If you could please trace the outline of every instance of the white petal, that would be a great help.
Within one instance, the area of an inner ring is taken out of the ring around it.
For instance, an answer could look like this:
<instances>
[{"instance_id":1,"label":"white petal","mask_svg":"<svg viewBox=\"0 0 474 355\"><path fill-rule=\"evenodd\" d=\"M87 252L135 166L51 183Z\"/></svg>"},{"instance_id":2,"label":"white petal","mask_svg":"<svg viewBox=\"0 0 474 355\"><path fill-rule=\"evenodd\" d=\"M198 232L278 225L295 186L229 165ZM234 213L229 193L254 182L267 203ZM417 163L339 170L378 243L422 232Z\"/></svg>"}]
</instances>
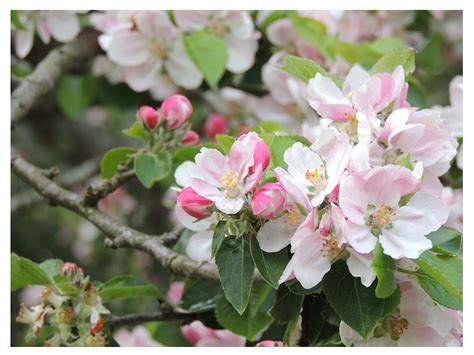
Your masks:
<instances>
[{"instance_id":1,"label":"white petal","mask_svg":"<svg viewBox=\"0 0 474 355\"><path fill-rule=\"evenodd\" d=\"M142 92L150 89L155 86L158 81L161 75L161 61L157 60L157 61L152 60L138 66L129 67L125 69L124 78L125 82L136 92Z\"/></svg>"},{"instance_id":2,"label":"white petal","mask_svg":"<svg viewBox=\"0 0 474 355\"><path fill-rule=\"evenodd\" d=\"M177 168L174 175L176 183L182 187L186 187L191 185L191 178L196 177L198 177L198 171L195 163L191 161L186 161L177 167Z\"/></svg>"},{"instance_id":3,"label":"white petal","mask_svg":"<svg viewBox=\"0 0 474 355\"><path fill-rule=\"evenodd\" d=\"M216 200L215 204L218 209L222 212L229 214L234 214L239 212L242 208L245 201L242 197L232 199L222 196Z\"/></svg>"},{"instance_id":4,"label":"white petal","mask_svg":"<svg viewBox=\"0 0 474 355\"><path fill-rule=\"evenodd\" d=\"M186 252L188 256L195 260L200 261L210 261L212 257L211 258L212 252L212 245L213 231L205 230L195 234L190 238L186 247Z\"/></svg>"},{"instance_id":5,"label":"white petal","mask_svg":"<svg viewBox=\"0 0 474 355\"><path fill-rule=\"evenodd\" d=\"M34 37L34 25L32 21L24 22L23 23L26 28L25 30L19 29L15 30L15 51L16 55L20 58L25 58L30 52L33 45Z\"/></svg>"},{"instance_id":6,"label":"white petal","mask_svg":"<svg viewBox=\"0 0 474 355\"><path fill-rule=\"evenodd\" d=\"M202 83L203 76L188 56L182 44L181 38L177 38L174 45L165 62L165 66L168 73L173 81L180 86L186 89L195 89Z\"/></svg>"},{"instance_id":7,"label":"white petal","mask_svg":"<svg viewBox=\"0 0 474 355\"><path fill-rule=\"evenodd\" d=\"M322 244L322 239L319 233L316 233L304 240L296 251L292 258L293 262L294 272L296 277L304 288L309 289L320 283L324 275L330 270L331 264L330 255L325 255L321 252Z\"/></svg>"},{"instance_id":8,"label":"white petal","mask_svg":"<svg viewBox=\"0 0 474 355\"><path fill-rule=\"evenodd\" d=\"M57 10L53 11L48 11L46 15L46 19L52 36L58 41L63 42L67 42L71 40L76 37L80 30L80 25L79 20L75 14L69 11L62 11Z\"/></svg>"},{"instance_id":9,"label":"white petal","mask_svg":"<svg viewBox=\"0 0 474 355\"><path fill-rule=\"evenodd\" d=\"M376 274L372 267L372 262L373 258L372 254L361 254L350 248L347 249L350 255L347 261L347 265L351 274L356 277L361 277L361 283L366 287L370 287L370 286L376 278Z\"/></svg>"},{"instance_id":10,"label":"white petal","mask_svg":"<svg viewBox=\"0 0 474 355\"><path fill-rule=\"evenodd\" d=\"M348 220L346 224L346 238L348 242L357 252L362 253L368 253L372 251L375 247L377 240L375 236L372 233L369 227L366 224L360 225L352 222Z\"/></svg>"},{"instance_id":11,"label":"white petal","mask_svg":"<svg viewBox=\"0 0 474 355\"><path fill-rule=\"evenodd\" d=\"M111 60L120 65L127 66L137 66L145 63L149 57L148 40L141 34L137 32L131 32L127 33L122 33L115 36L108 45L108 55Z\"/></svg>"},{"instance_id":12,"label":"white petal","mask_svg":"<svg viewBox=\"0 0 474 355\"><path fill-rule=\"evenodd\" d=\"M259 243L261 249L266 252L276 252L281 250L290 244L291 238L296 231L296 227L286 222L287 218L285 215L276 219L270 221L266 223L262 226L258 232L256 237Z\"/></svg>"},{"instance_id":13,"label":"white petal","mask_svg":"<svg viewBox=\"0 0 474 355\"><path fill-rule=\"evenodd\" d=\"M193 231L202 231L208 229L214 223L216 223L216 217L214 213L209 217L204 219L198 220L196 218L191 216L184 211L180 206L176 205L174 210L177 220L185 227Z\"/></svg>"},{"instance_id":14,"label":"white petal","mask_svg":"<svg viewBox=\"0 0 474 355\"><path fill-rule=\"evenodd\" d=\"M226 64L226 68L230 71L237 74L243 73L252 67L255 60L255 54L257 50L258 46L258 42L257 38L252 38L242 39L232 36L225 36L225 42L227 47L228 55L228 59Z\"/></svg>"}]
</instances>

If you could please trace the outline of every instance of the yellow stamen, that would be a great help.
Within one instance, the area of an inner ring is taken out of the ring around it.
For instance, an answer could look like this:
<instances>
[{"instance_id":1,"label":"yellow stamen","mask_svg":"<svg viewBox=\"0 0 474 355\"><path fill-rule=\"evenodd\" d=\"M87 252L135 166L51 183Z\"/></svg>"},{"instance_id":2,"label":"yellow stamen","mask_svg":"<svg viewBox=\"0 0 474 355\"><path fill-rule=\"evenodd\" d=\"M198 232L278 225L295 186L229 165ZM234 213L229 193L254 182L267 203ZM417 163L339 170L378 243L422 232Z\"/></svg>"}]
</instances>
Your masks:
<instances>
[{"instance_id":1,"label":"yellow stamen","mask_svg":"<svg viewBox=\"0 0 474 355\"><path fill-rule=\"evenodd\" d=\"M397 312L391 316L387 317L384 322L385 329L389 332L390 332L390 335L393 340L398 340L403 333L407 330L409 323L407 319L401 317L399 311Z\"/></svg>"},{"instance_id":2,"label":"yellow stamen","mask_svg":"<svg viewBox=\"0 0 474 355\"><path fill-rule=\"evenodd\" d=\"M314 184L318 184L322 182L323 182L324 178L323 169L324 168L320 167L312 171L307 170L305 174L305 178L309 181Z\"/></svg>"},{"instance_id":3,"label":"yellow stamen","mask_svg":"<svg viewBox=\"0 0 474 355\"><path fill-rule=\"evenodd\" d=\"M229 28L221 19L213 17L209 19L208 26L209 30L214 34L219 37L223 37L225 34L229 32Z\"/></svg>"},{"instance_id":4,"label":"yellow stamen","mask_svg":"<svg viewBox=\"0 0 474 355\"><path fill-rule=\"evenodd\" d=\"M338 240L334 234L335 233L331 233L324 237L323 238L323 246L320 251L325 258L328 254L332 260L338 256L341 252L341 248L339 244Z\"/></svg>"},{"instance_id":5,"label":"yellow stamen","mask_svg":"<svg viewBox=\"0 0 474 355\"><path fill-rule=\"evenodd\" d=\"M300 214L296 207L295 206L291 206L288 210L287 219L287 223L291 225L297 225L300 219Z\"/></svg>"},{"instance_id":6,"label":"yellow stamen","mask_svg":"<svg viewBox=\"0 0 474 355\"><path fill-rule=\"evenodd\" d=\"M392 222L391 218L394 212L393 208L385 204L382 204L376 212L372 215L372 219L374 223L378 226L386 226L391 224Z\"/></svg>"},{"instance_id":7,"label":"yellow stamen","mask_svg":"<svg viewBox=\"0 0 474 355\"><path fill-rule=\"evenodd\" d=\"M167 54L167 49L165 44L161 42L159 42L153 41L151 45L150 46L149 50L152 55L152 56L162 59L166 58Z\"/></svg>"},{"instance_id":8,"label":"yellow stamen","mask_svg":"<svg viewBox=\"0 0 474 355\"><path fill-rule=\"evenodd\" d=\"M222 185L228 189L232 189L233 188L237 185L239 177L238 173L232 170L229 170L223 177L222 175L221 181Z\"/></svg>"}]
</instances>

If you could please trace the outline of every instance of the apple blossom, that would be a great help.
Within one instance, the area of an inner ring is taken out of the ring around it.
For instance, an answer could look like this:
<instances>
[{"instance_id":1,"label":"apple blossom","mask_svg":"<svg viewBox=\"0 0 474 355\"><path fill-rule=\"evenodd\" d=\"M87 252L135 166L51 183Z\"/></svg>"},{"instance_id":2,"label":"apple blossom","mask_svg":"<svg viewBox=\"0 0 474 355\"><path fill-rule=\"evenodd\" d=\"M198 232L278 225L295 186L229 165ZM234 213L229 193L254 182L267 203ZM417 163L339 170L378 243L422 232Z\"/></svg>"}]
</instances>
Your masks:
<instances>
[{"instance_id":1,"label":"apple blossom","mask_svg":"<svg viewBox=\"0 0 474 355\"><path fill-rule=\"evenodd\" d=\"M184 282L180 281L172 282L167 293L167 298L169 302L173 305L174 305L178 304L181 299L183 295L183 291L185 286Z\"/></svg>"},{"instance_id":2,"label":"apple blossom","mask_svg":"<svg viewBox=\"0 0 474 355\"><path fill-rule=\"evenodd\" d=\"M66 42L70 41L76 37L80 30L80 23L77 14L84 11L47 10L35 11L26 11L22 10L16 12L20 22L25 28L23 29L19 28L14 30L15 40L15 53L20 58L25 58L31 50L33 45L35 32L36 31L42 42L48 44L52 38L60 42Z\"/></svg>"},{"instance_id":3,"label":"apple blossom","mask_svg":"<svg viewBox=\"0 0 474 355\"><path fill-rule=\"evenodd\" d=\"M359 253L367 253L373 250L378 238L385 253L396 259L404 257L411 258L417 258L425 251L432 247L431 241L425 237L429 233L436 230L447 220L448 210L437 197L422 191L417 191L421 182L408 169L393 165L387 165L382 167L376 167L364 172L352 174L341 181L339 199L342 211L348 219L346 236L350 245ZM414 193L406 205L399 204L402 197Z\"/></svg>"},{"instance_id":4,"label":"apple blossom","mask_svg":"<svg viewBox=\"0 0 474 355\"><path fill-rule=\"evenodd\" d=\"M159 121L159 114L157 110L152 107L144 105L140 107L137 113L137 118L142 122L151 130L152 130L158 125Z\"/></svg>"},{"instance_id":5,"label":"apple blossom","mask_svg":"<svg viewBox=\"0 0 474 355\"><path fill-rule=\"evenodd\" d=\"M202 219L210 215L208 208L212 206L213 201L201 196L195 192L190 185L179 192L177 200L177 205L181 207L190 215L196 218Z\"/></svg>"},{"instance_id":6,"label":"apple blossom","mask_svg":"<svg viewBox=\"0 0 474 355\"><path fill-rule=\"evenodd\" d=\"M229 123L227 119L223 116L217 113L213 113L209 115L204 124L204 131L207 136L214 140L217 134L227 134L229 131Z\"/></svg>"},{"instance_id":7,"label":"apple blossom","mask_svg":"<svg viewBox=\"0 0 474 355\"><path fill-rule=\"evenodd\" d=\"M192 344L198 347L244 347L246 342L245 337L237 335L227 330L217 330L207 327L200 321L194 321L188 325L181 326L181 331L184 337Z\"/></svg>"},{"instance_id":8,"label":"apple blossom","mask_svg":"<svg viewBox=\"0 0 474 355\"><path fill-rule=\"evenodd\" d=\"M191 102L185 96L181 95L172 95L163 101L161 106L160 111L166 120L169 127L172 128L176 128L181 126L188 120L192 113L193 109Z\"/></svg>"},{"instance_id":9,"label":"apple blossom","mask_svg":"<svg viewBox=\"0 0 474 355\"><path fill-rule=\"evenodd\" d=\"M386 108L391 103L395 101L400 95L402 91L404 83L404 68L398 65L392 74L386 73L382 73L371 76L361 67L356 65L350 71L345 80L341 89L335 84L331 78L324 76L319 73L308 82L308 101L311 107L315 109L322 117L326 117L339 122L344 122L348 121L355 126L357 112L362 112L370 117Z\"/></svg>"},{"instance_id":10,"label":"apple blossom","mask_svg":"<svg viewBox=\"0 0 474 355\"><path fill-rule=\"evenodd\" d=\"M259 33L255 31L252 19L247 11L227 10L218 11L198 10L178 10L173 12L175 20L179 28L185 32L192 32L207 29L216 36L222 38L226 46L228 54L228 59L226 64L226 68L233 73L242 73L246 71L253 65L258 45Z\"/></svg>"},{"instance_id":11,"label":"apple blossom","mask_svg":"<svg viewBox=\"0 0 474 355\"><path fill-rule=\"evenodd\" d=\"M311 206L319 206L323 201L326 196L332 192L339 182L339 180L348 164L350 156L350 147L347 135L341 133L337 138L338 142L330 152L324 161L316 151L297 142L284 153L284 160L288 166L287 171L280 167L275 168L275 173L279 181L285 188L287 192L296 203L307 209Z\"/></svg>"},{"instance_id":12,"label":"apple blossom","mask_svg":"<svg viewBox=\"0 0 474 355\"><path fill-rule=\"evenodd\" d=\"M187 131L183 138L181 143L184 145L195 145L200 144L200 138L197 132L193 131L194 130L190 130L188 131Z\"/></svg>"},{"instance_id":13,"label":"apple blossom","mask_svg":"<svg viewBox=\"0 0 474 355\"><path fill-rule=\"evenodd\" d=\"M264 140L259 137L257 133L253 132L249 132L238 137L238 141L243 143L249 148L252 153L253 157L253 164L249 168L249 174L253 174L260 165L262 172L267 168L270 161L270 153L267 145Z\"/></svg>"},{"instance_id":14,"label":"apple blossom","mask_svg":"<svg viewBox=\"0 0 474 355\"><path fill-rule=\"evenodd\" d=\"M112 29L104 31L107 36L102 38L101 45L111 60L119 65L125 67L124 80L134 91L145 91L163 86L170 87L169 77L172 82L187 89L192 89L198 87L202 81L202 75L186 54L183 44L180 38L180 32L169 19L165 11L136 11L131 14L126 11L118 14L121 19L117 21L112 21L107 25ZM125 17L125 25L121 24ZM174 90L166 89L167 93ZM163 74L165 69L167 75Z\"/></svg>"},{"instance_id":15,"label":"apple blossom","mask_svg":"<svg viewBox=\"0 0 474 355\"><path fill-rule=\"evenodd\" d=\"M254 215L259 218L265 218L270 219L275 217L282 213L286 205L286 199L285 192L283 186L279 183L267 183L256 190L253 195L252 200L250 204L251 209Z\"/></svg>"}]
</instances>

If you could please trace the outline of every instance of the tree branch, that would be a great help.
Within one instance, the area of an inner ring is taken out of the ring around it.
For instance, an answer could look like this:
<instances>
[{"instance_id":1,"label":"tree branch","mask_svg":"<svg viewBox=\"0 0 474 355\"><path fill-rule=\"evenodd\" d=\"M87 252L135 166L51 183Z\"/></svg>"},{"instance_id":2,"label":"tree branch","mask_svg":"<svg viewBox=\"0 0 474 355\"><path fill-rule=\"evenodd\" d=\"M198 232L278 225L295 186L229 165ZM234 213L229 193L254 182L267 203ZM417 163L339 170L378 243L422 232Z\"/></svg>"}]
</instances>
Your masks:
<instances>
[{"instance_id":1,"label":"tree branch","mask_svg":"<svg viewBox=\"0 0 474 355\"><path fill-rule=\"evenodd\" d=\"M20 156L16 150L12 147L11 156L11 166L13 172L28 184L32 186L36 191L53 205L58 205L66 208L80 215L89 221L97 227L112 241L118 238L121 242L121 246L127 246L131 248L143 251L155 257L161 264L165 268L176 274L214 280L219 280L219 274L215 265L209 262L198 262L186 256L178 254L162 244L163 236L153 236L142 233L122 224L104 213L95 207L91 207L84 204L83 199L78 195L61 187L49 179L43 174L42 170L28 162ZM262 279L256 273L255 280L259 281Z\"/></svg>"},{"instance_id":2,"label":"tree branch","mask_svg":"<svg viewBox=\"0 0 474 355\"><path fill-rule=\"evenodd\" d=\"M13 125L22 119L30 110L35 102L54 87L62 74L78 64L93 56L98 51L97 32L88 30L82 33L74 40L51 51L36 67L32 74L23 80L15 90L12 95L11 104L11 120Z\"/></svg>"},{"instance_id":3,"label":"tree branch","mask_svg":"<svg viewBox=\"0 0 474 355\"><path fill-rule=\"evenodd\" d=\"M97 156L93 158L85 161L63 174L58 176L57 182L61 187L69 188L84 182L98 172L99 166L99 160ZM42 202L45 199L40 195L33 191L29 191L12 196L11 201L11 213L13 214ZM46 176L51 179L51 176Z\"/></svg>"},{"instance_id":4,"label":"tree branch","mask_svg":"<svg viewBox=\"0 0 474 355\"><path fill-rule=\"evenodd\" d=\"M89 206L97 206L97 204L100 200L113 192L118 188L136 176L134 169L128 171L122 172L109 179L103 180L100 183L91 185L88 187L86 193L84 197L84 203Z\"/></svg>"}]
</instances>

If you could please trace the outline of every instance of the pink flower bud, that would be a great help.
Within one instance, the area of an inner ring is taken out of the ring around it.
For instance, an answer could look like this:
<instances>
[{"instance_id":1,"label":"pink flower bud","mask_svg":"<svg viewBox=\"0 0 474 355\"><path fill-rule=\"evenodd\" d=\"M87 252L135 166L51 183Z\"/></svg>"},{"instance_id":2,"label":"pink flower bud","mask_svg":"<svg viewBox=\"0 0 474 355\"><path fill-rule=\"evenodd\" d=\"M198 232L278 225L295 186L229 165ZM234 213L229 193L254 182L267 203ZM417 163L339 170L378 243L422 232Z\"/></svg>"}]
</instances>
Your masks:
<instances>
[{"instance_id":1,"label":"pink flower bud","mask_svg":"<svg viewBox=\"0 0 474 355\"><path fill-rule=\"evenodd\" d=\"M259 165L263 166L262 167L262 171L266 169L269 163L270 159L270 153L268 148L264 140L259 137L257 133L253 132L248 133L240 136L238 140L245 143L253 153L254 163L249 169L249 174L252 174Z\"/></svg>"},{"instance_id":2,"label":"pink flower bud","mask_svg":"<svg viewBox=\"0 0 474 355\"><path fill-rule=\"evenodd\" d=\"M206 338L210 338L215 336L215 330L207 327L200 321L194 321L188 325L181 326L181 330L182 334L191 344L195 345L201 340Z\"/></svg>"},{"instance_id":3,"label":"pink flower bud","mask_svg":"<svg viewBox=\"0 0 474 355\"><path fill-rule=\"evenodd\" d=\"M283 341L282 341L265 340L256 344L256 347L283 347L285 346Z\"/></svg>"},{"instance_id":4,"label":"pink flower bud","mask_svg":"<svg viewBox=\"0 0 474 355\"><path fill-rule=\"evenodd\" d=\"M256 217L270 219L275 217L282 213L285 208L286 202L286 196L285 191L283 187L280 183L267 183L261 187L256 190L251 201L250 206L253 213Z\"/></svg>"},{"instance_id":5,"label":"pink flower bud","mask_svg":"<svg viewBox=\"0 0 474 355\"><path fill-rule=\"evenodd\" d=\"M158 111L152 107L144 105L140 107L137 114L137 118L143 122L149 129L153 129L157 126L158 122Z\"/></svg>"},{"instance_id":6,"label":"pink flower bud","mask_svg":"<svg viewBox=\"0 0 474 355\"><path fill-rule=\"evenodd\" d=\"M184 136L181 143L184 145L195 145L200 143L200 138L198 134L194 131L193 130L189 130Z\"/></svg>"},{"instance_id":7,"label":"pink flower bud","mask_svg":"<svg viewBox=\"0 0 474 355\"><path fill-rule=\"evenodd\" d=\"M175 305L178 304L181 299L183 295L184 287L184 282L180 281L181 282L174 282L171 284L167 293L167 298L171 305Z\"/></svg>"},{"instance_id":8,"label":"pink flower bud","mask_svg":"<svg viewBox=\"0 0 474 355\"><path fill-rule=\"evenodd\" d=\"M79 274L77 273L83 274L83 271L81 267L79 267L74 263L68 262L64 262L62 265L60 270L61 274L66 275L70 275L68 276Z\"/></svg>"},{"instance_id":9,"label":"pink flower bud","mask_svg":"<svg viewBox=\"0 0 474 355\"><path fill-rule=\"evenodd\" d=\"M207 136L214 140L216 135L219 134L225 134L229 132L229 124L226 118L223 116L216 113L214 113L210 115L209 116L205 122L204 127L204 131Z\"/></svg>"},{"instance_id":10,"label":"pink flower bud","mask_svg":"<svg viewBox=\"0 0 474 355\"><path fill-rule=\"evenodd\" d=\"M184 96L180 95L173 95L164 100L161 106L161 111L167 121L170 128L176 128L184 124L188 119L192 113L193 109L191 102Z\"/></svg>"},{"instance_id":11,"label":"pink flower bud","mask_svg":"<svg viewBox=\"0 0 474 355\"><path fill-rule=\"evenodd\" d=\"M211 206L213 202L210 200L199 195L191 187L187 187L180 191L178 196L177 203L186 212L190 215L196 218L204 218L210 215L210 214L207 208Z\"/></svg>"}]
</instances>

